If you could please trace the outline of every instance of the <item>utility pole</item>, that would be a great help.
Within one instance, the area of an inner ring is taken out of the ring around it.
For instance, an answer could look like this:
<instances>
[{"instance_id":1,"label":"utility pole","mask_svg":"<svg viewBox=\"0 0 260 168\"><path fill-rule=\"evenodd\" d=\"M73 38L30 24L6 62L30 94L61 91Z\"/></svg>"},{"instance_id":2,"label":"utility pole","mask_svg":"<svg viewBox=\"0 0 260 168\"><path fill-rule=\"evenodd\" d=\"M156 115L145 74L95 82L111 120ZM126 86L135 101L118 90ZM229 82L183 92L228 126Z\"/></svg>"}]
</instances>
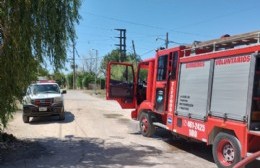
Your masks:
<instances>
[{"instance_id":1,"label":"utility pole","mask_svg":"<svg viewBox=\"0 0 260 168\"><path fill-rule=\"evenodd\" d=\"M95 89L94 87L95 94L97 94L96 90L97 86L97 62L98 54L98 50L94 49L91 50L95 50L96 53L95 58Z\"/></svg>"},{"instance_id":2,"label":"utility pole","mask_svg":"<svg viewBox=\"0 0 260 168\"><path fill-rule=\"evenodd\" d=\"M89 68L89 72L92 72L93 68L92 67L92 53L90 53L90 59ZM93 48L92 50L94 50Z\"/></svg>"},{"instance_id":3,"label":"utility pole","mask_svg":"<svg viewBox=\"0 0 260 168\"><path fill-rule=\"evenodd\" d=\"M115 38L119 38L119 42L121 43L117 44L115 45L118 46L119 46L120 56L120 57L119 61L122 62L125 60L126 54L126 29L114 29L120 32L120 36Z\"/></svg>"},{"instance_id":4,"label":"utility pole","mask_svg":"<svg viewBox=\"0 0 260 168\"><path fill-rule=\"evenodd\" d=\"M135 60L137 56L136 53L135 47L134 40L132 40L132 45L134 53L135 58Z\"/></svg>"},{"instance_id":5,"label":"utility pole","mask_svg":"<svg viewBox=\"0 0 260 168\"><path fill-rule=\"evenodd\" d=\"M166 34L166 38L164 39L160 38L156 38L156 42L157 40L161 40L165 41L165 48L167 49L170 42L169 39L168 35L169 37L168 31Z\"/></svg>"},{"instance_id":6,"label":"utility pole","mask_svg":"<svg viewBox=\"0 0 260 168\"><path fill-rule=\"evenodd\" d=\"M137 66L137 56L135 48L134 40L132 40L132 45L134 53L134 58Z\"/></svg>"},{"instance_id":7,"label":"utility pole","mask_svg":"<svg viewBox=\"0 0 260 168\"><path fill-rule=\"evenodd\" d=\"M165 44L167 50L169 42L168 35L168 31L166 34L166 37Z\"/></svg>"},{"instance_id":8,"label":"utility pole","mask_svg":"<svg viewBox=\"0 0 260 168\"><path fill-rule=\"evenodd\" d=\"M73 69L73 89L77 88L75 86L76 78L76 74L75 67L76 69L75 60L75 42L73 42L73 67L72 65Z\"/></svg>"}]
</instances>

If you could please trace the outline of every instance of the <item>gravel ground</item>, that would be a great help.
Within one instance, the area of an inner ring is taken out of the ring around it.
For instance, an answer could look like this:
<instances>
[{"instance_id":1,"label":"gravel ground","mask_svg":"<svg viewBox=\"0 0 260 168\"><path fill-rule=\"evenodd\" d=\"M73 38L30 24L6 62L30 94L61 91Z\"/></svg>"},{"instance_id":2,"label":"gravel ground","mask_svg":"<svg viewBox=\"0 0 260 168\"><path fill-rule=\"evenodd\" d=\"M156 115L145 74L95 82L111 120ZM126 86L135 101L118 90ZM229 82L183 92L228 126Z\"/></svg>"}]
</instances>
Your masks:
<instances>
[{"instance_id":1,"label":"gravel ground","mask_svg":"<svg viewBox=\"0 0 260 168\"><path fill-rule=\"evenodd\" d=\"M169 133L164 130L158 130L156 134L153 138L148 138L141 136L138 127L138 122L130 119L130 110L122 110L116 102L112 101L108 101L85 93L81 91L75 91L69 90L65 96L65 103L66 117L65 121L59 121L57 117L32 118L29 124L22 123L22 112L18 111L4 132L15 135L16 139L9 146L5 148L0 148L0 167L22 167L26 168L59 167L61 168L68 167L72 168L77 167L98 167L105 168L109 167L114 168L129 167L188 168L200 167L201 168L216 168L211 153L211 148L201 143L187 142L181 139L173 140L170 138ZM0 144L1 147L5 145Z\"/></svg>"}]
</instances>

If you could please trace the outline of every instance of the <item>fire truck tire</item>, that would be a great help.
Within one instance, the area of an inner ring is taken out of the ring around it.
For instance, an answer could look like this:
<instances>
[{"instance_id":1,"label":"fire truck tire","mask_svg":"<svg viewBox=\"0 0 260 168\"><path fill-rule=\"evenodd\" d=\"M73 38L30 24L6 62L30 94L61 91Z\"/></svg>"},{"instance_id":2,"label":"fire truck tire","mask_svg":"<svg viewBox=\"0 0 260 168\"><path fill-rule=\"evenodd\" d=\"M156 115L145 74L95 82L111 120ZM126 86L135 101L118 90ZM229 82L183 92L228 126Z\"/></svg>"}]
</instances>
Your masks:
<instances>
[{"instance_id":1,"label":"fire truck tire","mask_svg":"<svg viewBox=\"0 0 260 168\"><path fill-rule=\"evenodd\" d=\"M212 151L214 160L218 167L221 168L231 168L237 163L241 160L241 146L239 140L234 136L230 134L221 132L222 133L217 134L217 135L214 140L213 147Z\"/></svg>"},{"instance_id":2,"label":"fire truck tire","mask_svg":"<svg viewBox=\"0 0 260 168\"><path fill-rule=\"evenodd\" d=\"M23 122L25 123L29 123L29 116L27 116L23 115Z\"/></svg>"},{"instance_id":3,"label":"fire truck tire","mask_svg":"<svg viewBox=\"0 0 260 168\"><path fill-rule=\"evenodd\" d=\"M143 136L147 137L151 137L153 136L155 132L155 128L153 124L152 125L151 114L149 113L142 112L140 116L139 121L140 130Z\"/></svg>"}]
</instances>

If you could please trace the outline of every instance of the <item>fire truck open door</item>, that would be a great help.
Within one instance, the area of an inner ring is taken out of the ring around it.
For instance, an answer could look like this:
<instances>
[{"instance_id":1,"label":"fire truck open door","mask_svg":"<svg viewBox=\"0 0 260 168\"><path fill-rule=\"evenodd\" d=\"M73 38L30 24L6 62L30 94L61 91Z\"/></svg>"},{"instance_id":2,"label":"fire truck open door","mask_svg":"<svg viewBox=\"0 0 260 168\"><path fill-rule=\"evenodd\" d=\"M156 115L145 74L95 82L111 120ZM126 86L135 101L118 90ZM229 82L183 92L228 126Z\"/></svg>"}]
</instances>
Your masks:
<instances>
[{"instance_id":1,"label":"fire truck open door","mask_svg":"<svg viewBox=\"0 0 260 168\"><path fill-rule=\"evenodd\" d=\"M115 62L110 62L107 68L106 85L106 96L107 100L115 100L119 103L122 108L126 109L135 108L136 104L135 91L135 78L133 66L132 64L123 63Z\"/></svg>"}]
</instances>

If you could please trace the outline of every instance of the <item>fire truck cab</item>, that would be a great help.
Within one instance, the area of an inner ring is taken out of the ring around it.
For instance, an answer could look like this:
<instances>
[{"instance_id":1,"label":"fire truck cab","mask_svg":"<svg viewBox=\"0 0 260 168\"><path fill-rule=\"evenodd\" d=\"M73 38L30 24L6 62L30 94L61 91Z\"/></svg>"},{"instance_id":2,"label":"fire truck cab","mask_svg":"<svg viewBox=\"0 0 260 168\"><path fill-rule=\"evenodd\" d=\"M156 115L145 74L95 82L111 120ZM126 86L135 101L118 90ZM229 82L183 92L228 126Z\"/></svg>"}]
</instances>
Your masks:
<instances>
[{"instance_id":1,"label":"fire truck cab","mask_svg":"<svg viewBox=\"0 0 260 168\"><path fill-rule=\"evenodd\" d=\"M222 38L203 42L197 42L191 45L177 47L156 51L155 57L140 62L137 67L128 63L110 62L107 69L106 86L107 92L106 96L108 100L116 100L125 109L134 109L131 114L132 118L139 121L141 133L145 136L152 137L157 127L164 128L179 136L204 142L208 145L212 145L212 150L215 163L220 167L232 167L242 159L251 154L260 150L260 53L260 31L249 33L231 36L223 36Z\"/></svg>"}]
</instances>

